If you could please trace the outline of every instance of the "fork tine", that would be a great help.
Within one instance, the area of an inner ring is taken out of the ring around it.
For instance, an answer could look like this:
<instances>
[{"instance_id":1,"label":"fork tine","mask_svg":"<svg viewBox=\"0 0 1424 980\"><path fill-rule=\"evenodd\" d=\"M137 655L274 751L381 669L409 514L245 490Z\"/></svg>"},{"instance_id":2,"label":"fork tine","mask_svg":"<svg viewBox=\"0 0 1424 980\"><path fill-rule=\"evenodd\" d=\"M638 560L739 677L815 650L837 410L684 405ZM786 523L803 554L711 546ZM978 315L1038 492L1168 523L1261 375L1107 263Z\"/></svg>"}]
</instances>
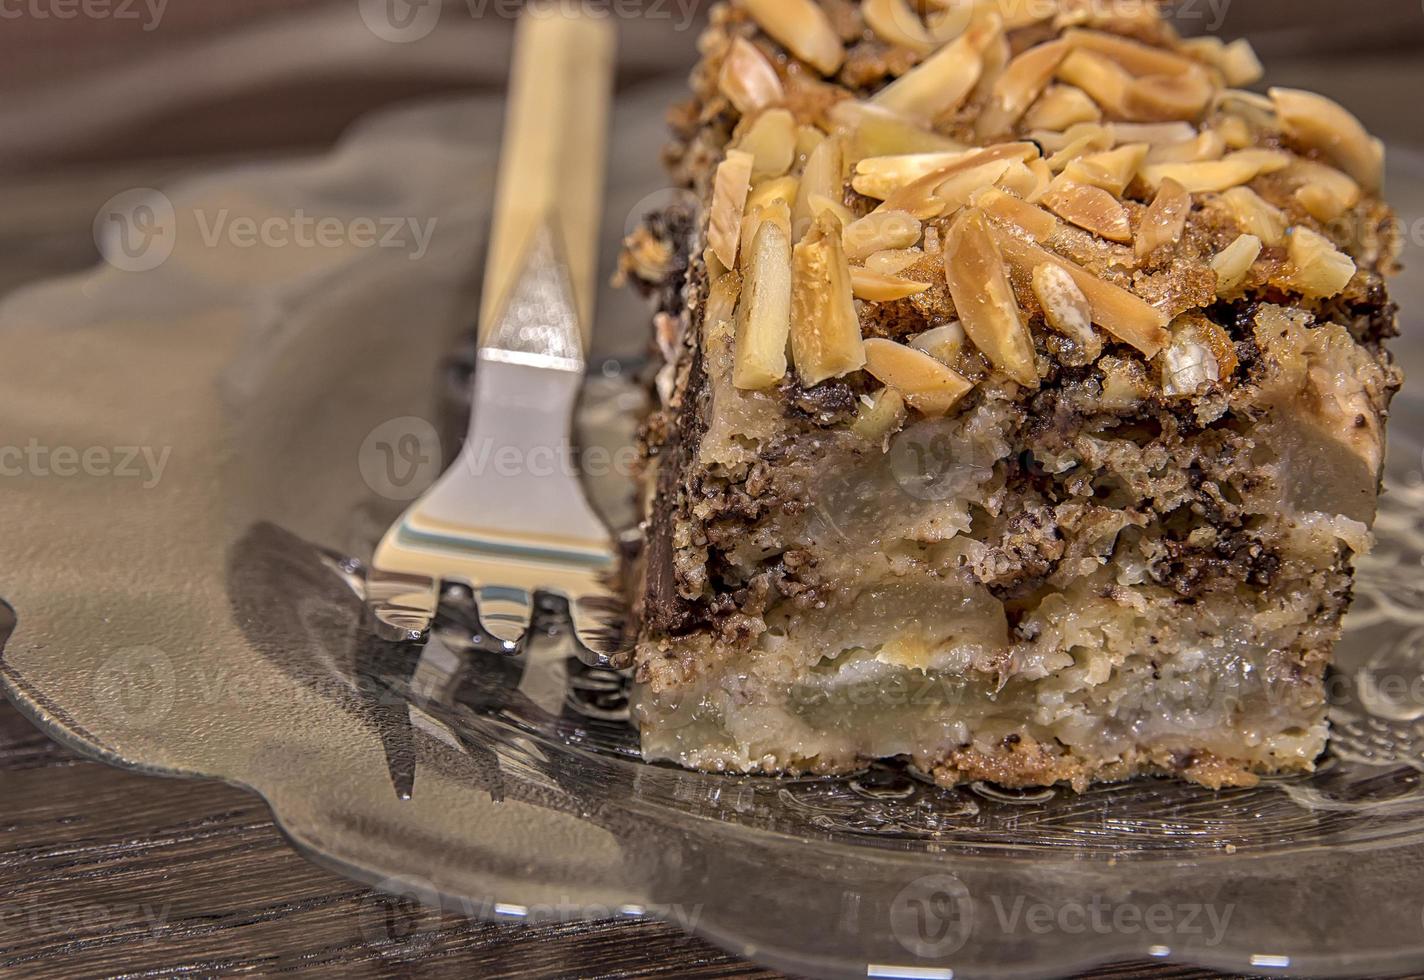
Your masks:
<instances>
[{"instance_id":1,"label":"fork tine","mask_svg":"<svg viewBox=\"0 0 1424 980\"><path fill-rule=\"evenodd\" d=\"M627 652L625 629L627 610L623 602L611 596L581 596L569 602L569 615L578 644L580 658L587 666L614 667L620 656Z\"/></svg>"},{"instance_id":2,"label":"fork tine","mask_svg":"<svg viewBox=\"0 0 1424 980\"><path fill-rule=\"evenodd\" d=\"M504 648L498 651L509 654L519 653L526 643L533 616L533 597L526 590L497 586L485 586L474 590L480 625L484 632Z\"/></svg>"}]
</instances>

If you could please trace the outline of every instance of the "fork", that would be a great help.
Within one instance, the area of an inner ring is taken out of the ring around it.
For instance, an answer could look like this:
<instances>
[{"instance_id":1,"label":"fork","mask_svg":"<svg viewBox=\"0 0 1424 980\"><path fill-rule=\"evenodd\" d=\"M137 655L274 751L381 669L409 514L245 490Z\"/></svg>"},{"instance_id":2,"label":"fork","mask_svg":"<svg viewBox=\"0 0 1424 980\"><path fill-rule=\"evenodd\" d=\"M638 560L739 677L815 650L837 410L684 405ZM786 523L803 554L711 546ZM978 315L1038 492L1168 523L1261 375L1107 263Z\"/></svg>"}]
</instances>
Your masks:
<instances>
[{"instance_id":1,"label":"fork","mask_svg":"<svg viewBox=\"0 0 1424 980\"><path fill-rule=\"evenodd\" d=\"M614 45L612 27L571 4L530 7L518 27L480 318L480 342L468 434L458 460L384 535L366 575L366 600L377 634L388 640L417 640L427 635L444 595L471 592L478 617L472 645L509 656L523 652L532 625L567 613L581 660L602 666L622 650L624 604L616 584L617 550L611 533L589 504L573 461L572 417L582 384L592 320Z\"/></svg>"}]
</instances>

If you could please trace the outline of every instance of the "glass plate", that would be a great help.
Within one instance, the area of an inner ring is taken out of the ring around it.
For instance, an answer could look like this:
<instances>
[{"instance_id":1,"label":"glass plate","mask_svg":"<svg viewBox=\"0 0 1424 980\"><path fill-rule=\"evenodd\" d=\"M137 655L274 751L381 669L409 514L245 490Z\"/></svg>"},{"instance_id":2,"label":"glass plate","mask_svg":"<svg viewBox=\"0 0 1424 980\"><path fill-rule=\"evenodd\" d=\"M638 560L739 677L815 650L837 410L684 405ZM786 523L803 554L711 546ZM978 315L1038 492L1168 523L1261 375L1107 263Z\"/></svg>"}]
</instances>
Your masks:
<instances>
[{"instance_id":1,"label":"glass plate","mask_svg":"<svg viewBox=\"0 0 1424 980\"><path fill-rule=\"evenodd\" d=\"M1424 402L1401 395L1391 427L1390 487L1333 678L1335 742L1317 774L1221 792L1161 780L1072 792L1007 793L983 785L943 791L892 765L841 780L720 777L642 763L628 725L624 678L570 660L562 635L544 634L522 662L467 653L437 638L423 648L378 643L362 628L358 562L454 448L470 358L450 356L469 323L486 206L467 192L489 173L493 105L455 101L388 116L364 127L330 158L223 175L169 191L176 249L146 272L114 265L12 296L0 310L0 415L21 454L0 498L0 591L9 601L2 675L8 697L54 737L86 753L139 771L222 779L260 792L289 838L315 861L378 887L481 916L528 919L656 915L768 966L814 976L1057 976L1101 962L1147 957L1244 972L1374 975L1424 964L1424 479L1421 462ZM439 218L423 254L348 244L319 250L199 235L223 210L247 217ZM623 101L608 239L649 201L667 90ZM592 378L580 420L585 441L623 460L638 395L622 362L610 361ZM607 296L599 355L640 349L647 315L629 298ZM1394 193L1406 215L1419 215L1424 167L1396 153ZM615 462L593 488L613 522L628 520L627 490ZM1399 298L1419 309L1417 279L1404 278ZM1406 366L1419 359L1415 337L1398 344Z\"/></svg>"}]
</instances>

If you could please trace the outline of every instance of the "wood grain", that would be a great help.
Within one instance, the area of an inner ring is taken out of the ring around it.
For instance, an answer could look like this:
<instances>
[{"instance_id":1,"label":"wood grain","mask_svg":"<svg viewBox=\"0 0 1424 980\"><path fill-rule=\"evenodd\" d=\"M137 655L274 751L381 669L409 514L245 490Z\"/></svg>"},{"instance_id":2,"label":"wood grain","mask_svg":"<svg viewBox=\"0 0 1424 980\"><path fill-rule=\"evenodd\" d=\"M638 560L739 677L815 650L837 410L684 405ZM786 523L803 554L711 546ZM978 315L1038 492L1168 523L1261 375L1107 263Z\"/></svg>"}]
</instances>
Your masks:
<instances>
[{"instance_id":1,"label":"wood grain","mask_svg":"<svg viewBox=\"0 0 1424 980\"><path fill-rule=\"evenodd\" d=\"M273 825L265 804L248 792L218 783L163 779L128 773L77 757L40 734L8 704L0 705L0 977L50 978L263 975L293 974L340 977L759 978L776 977L664 925L626 920L534 926L480 923L381 895L319 869L293 852ZM1184 968L1131 964L1095 972L1092 977L1200 980L1217 974Z\"/></svg>"}]
</instances>

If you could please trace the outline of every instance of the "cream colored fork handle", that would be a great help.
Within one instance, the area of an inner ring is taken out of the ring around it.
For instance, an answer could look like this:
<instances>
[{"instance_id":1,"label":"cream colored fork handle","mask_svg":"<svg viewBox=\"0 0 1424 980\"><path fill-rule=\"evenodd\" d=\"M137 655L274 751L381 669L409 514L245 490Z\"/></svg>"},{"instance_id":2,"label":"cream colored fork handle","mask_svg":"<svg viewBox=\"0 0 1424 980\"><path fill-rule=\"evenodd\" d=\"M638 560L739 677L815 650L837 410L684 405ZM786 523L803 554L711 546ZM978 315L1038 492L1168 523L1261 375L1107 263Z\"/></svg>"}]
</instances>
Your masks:
<instances>
[{"instance_id":1,"label":"cream colored fork handle","mask_svg":"<svg viewBox=\"0 0 1424 980\"><path fill-rule=\"evenodd\" d=\"M577 308L585 354L588 348L596 291L598 242L603 196L608 117L613 75L614 30L608 18L596 19L575 4L548 3L529 7L518 27L481 312L480 337L486 340L508 297L538 229L547 222L564 254Z\"/></svg>"}]
</instances>

